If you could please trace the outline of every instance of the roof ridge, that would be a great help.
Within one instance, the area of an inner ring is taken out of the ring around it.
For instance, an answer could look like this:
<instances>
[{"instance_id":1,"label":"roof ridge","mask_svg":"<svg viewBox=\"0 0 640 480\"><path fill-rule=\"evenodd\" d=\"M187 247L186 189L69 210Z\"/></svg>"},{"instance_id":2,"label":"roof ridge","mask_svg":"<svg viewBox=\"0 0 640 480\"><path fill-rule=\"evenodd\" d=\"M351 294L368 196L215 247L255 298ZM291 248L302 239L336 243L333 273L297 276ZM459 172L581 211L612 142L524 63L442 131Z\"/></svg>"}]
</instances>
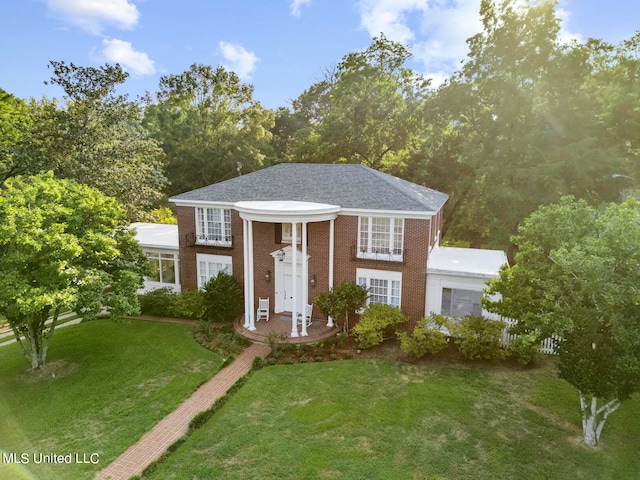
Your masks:
<instances>
[{"instance_id":1,"label":"roof ridge","mask_svg":"<svg viewBox=\"0 0 640 480\"><path fill-rule=\"evenodd\" d=\"M398 187L397 183L401 182L405 184L417 186L428 190L432 192L437 192L436 190L430 188L422 185L417 184L401 178L380 171L364 165L360 165L365 168L372 174L378 178L383 181L392 188L401 194L415 201L416 200L414 196L407 193L407 191ZM449 195L442 192L438 192L444 195L448 196Z\"/></svg>"}]
</instances>

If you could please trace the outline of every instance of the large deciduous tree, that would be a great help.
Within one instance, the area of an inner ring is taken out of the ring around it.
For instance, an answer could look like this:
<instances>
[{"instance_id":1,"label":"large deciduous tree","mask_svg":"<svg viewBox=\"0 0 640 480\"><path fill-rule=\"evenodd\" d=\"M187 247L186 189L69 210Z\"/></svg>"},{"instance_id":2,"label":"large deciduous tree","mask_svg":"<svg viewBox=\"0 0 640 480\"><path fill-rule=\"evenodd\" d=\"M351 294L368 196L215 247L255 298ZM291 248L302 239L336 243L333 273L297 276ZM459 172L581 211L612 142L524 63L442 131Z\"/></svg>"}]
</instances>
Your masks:
<instances>
[{"instance_id":1,"label":"large deciduous tree","mask_svg":"<svg viewBox=\"0 0 640 480\"><path fill-rule=\"evenodd\" d=\"M542 339L555 334L558 338L556 352L559 356L559 375L578 389L582 410L584 442L596 448L607 417L635 392L640 391L640 246L640 202L630 199L621 204L613 204L600 208L591 207L583 200L576 201L571 197L564 197L560 203L542 207L528 217L513 240L519 249L514 267L503 267L498 278L489 282L488 294L501 294L499 299L482 299L486 310L517 320L517 332Z\"/></svg>"},{"instance_id":2,"label":"large deciduous tree","mask_svg":"<svg viewBox=\"0 0 640 480\"><path fill-rule=\"evenodd\" d=\"M66 95L63 103L45 98L30 103L31 124L25 136L20 154L30 166L27 173L36 173L51 170L60 178L72 178L83 184L97 188L105 194L117 198L132 220L144 219L144 211L149 210L159 199L166 181L162 168L163 151L156 140L152 139L142 125L142 103L129 101L126 96L117 94L116 88L122 84L128 76L119 65L106 65L98 68L78 66L61 62L51 61L54 74L49 83L62 87Z\"/></svg>"},{"instance_id":3,"label":"large deciduous tree","mask_svg":"<svg viewBox=\"0 0 640 480\"><path fill-rule=\"evenodd\" d=\"M123 227L126 221L125 212L112 197L105 196L96 189L80 184L73 180L58 180L50 172L31 177L14 177L7 180L0 193L0 314L6 317L15 335L21 350L34 370L44 366L48 349L60 312L73 309L86 319L93 318L104 309L117 316L138 312L136 292L140 286L147 263L133 233Z\"/></svg>"},{"instance_id":4,"label":"large deciduous tree","mask_svg":"<svg viewBox=\"0 0 640 480\"><path fill-rule=\"evenodd\" d=\"M167 156L166 173L171 182L168 193L176 194L223 180L237 174L238 168L242 168L241 172L249 172L261 168L268 157L272 156L270 143L274 114L252 98L253 86L241 83L236 73L226 71L223 67L213 68L209 66L193 64L186 72L161 77L158 103L147 108L145 115L145 125L162 144Z\"/></svg>"},{"instance_id":5,"label":"large deciduous tree","mask_svg":"<svg viewBox=\"0 0 640 480\"><path fill-rule=\"evenodd\" d=\"M23 162L24 158L17 153L29 120L27 113L27 106L24 102L0 88L0 182L5 180L10 177L22 173L28 169L28 165Z\"/></svg>"},{"instance_id":6,"label":"large deciduous tree","mask_svg":"<svg viewBox=\"0 0 640 480\"><path fill-rule=\"evenodd\" d=\"M469 240L477 246L484 244L510 249L509 237L516 232L517 225L540 205L555 202L565 195L574 195L594 203L613 200L616 195L616 183L612 181L612 173L629 173L628 153L622 148L626 139L614 138L621 125L614 125L608 112L613 104L620 104L621 118L633 120L635 116L628 110L629 94L623 101L622 92L638 91L638 76L629 75L638 64L628 55L613 55L606 53L611 47L598 42L562 44L559 36L560 24L556 14L557 1L482 0L480 13L484 30L467 40L469 47L468 59L457 73L439 90L431 111L437 128L428 140L425 151L427 176L443 183L433 185L451 194L446 225L447 231L453 238ZM616 73L611 68L624 57L629 67Z\"/></svg>"},{"instance_id":7,"label":"large deciduous tree","mask_svg":"<svg viewBox=\"0 0 640 480\"><path fill-rule=\"evenodd\" d=\"M395 173L401 173L408 157L416 145L416 139L422 134L424 102L429 95L429 81L404 65L412 56L409 48L382 35L373 39L372 43L365 51L351 53L345 56L335 69L327 72L324 79L313 85L293 102L294 114L305 123L292 138L290 154L295 159L302 159L306 161L334 163L338 162L359 163L370 167Z\"/></svg>"}]
</instances>

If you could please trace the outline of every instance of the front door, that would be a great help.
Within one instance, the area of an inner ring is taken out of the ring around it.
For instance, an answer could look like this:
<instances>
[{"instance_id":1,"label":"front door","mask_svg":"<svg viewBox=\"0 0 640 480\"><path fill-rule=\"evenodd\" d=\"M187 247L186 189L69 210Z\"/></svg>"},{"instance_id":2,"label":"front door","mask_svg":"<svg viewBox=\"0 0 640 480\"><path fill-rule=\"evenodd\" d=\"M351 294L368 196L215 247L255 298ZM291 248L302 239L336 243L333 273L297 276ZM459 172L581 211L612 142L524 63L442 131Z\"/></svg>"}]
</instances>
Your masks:
<instances>
[{"instance_id":1,"label":"front door","mask_svg":"<svg viewBox=\"0 0 640 480\"><path fill-rule=\"evenodd\" d=\"M272 253L274 260L274 291L275 296L274 309L274 313L286 312L292 312L294 303L293 292L293 274L291 248L290 246L284 248L285 254L281 261L276 252ZM297 296L297 312L301 312L304 304L303 298L302 269L302 254L298 249L297 256L296 288Z\"/></svg>"},{"instance_id":2,"label":"front door","mask_svg":"<svg viewBox=\"0 0 640 480\"><path fill-rule=\"evenodd\" d=\"M284 302L284 311L293 311L293 304L294 300L293 295L293 278L292 265L283 265L283 286L281 294ZM302 298L302 279L301 270L299 267L296 277L297 283L296 288L298 299L298 305L297 312L301 312Z\"/></svg>"}]
</instances>

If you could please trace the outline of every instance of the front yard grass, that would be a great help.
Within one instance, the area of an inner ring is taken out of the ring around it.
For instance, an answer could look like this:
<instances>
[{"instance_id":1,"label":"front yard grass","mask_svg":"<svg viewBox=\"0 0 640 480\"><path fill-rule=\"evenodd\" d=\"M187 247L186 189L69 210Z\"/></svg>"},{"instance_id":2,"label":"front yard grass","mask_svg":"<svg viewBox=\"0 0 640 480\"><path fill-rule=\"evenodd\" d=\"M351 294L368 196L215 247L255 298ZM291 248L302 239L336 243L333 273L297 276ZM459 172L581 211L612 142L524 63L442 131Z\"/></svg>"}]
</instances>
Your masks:
<instances>
[{"instance_id":1,"label":"front yard grass","mask_svg":"<svg viewBox=\"0 0 640 480\"><path fill-rule=\"evenodd\" d=\"M194 341L191 326L130 321L121 323L108 320L99 320L66 327L56 331L52 340L46 368L43 372L28 373L29 364L14 344L0 347L0 453L28 454L29 464L9 464L0 456L0 479L72 479L93 478L96 472L109 464L184 400L201 384L217 372L223 361L219 356L203 348ZM99 453L99 464L34 464L32 454L50 455L87 454L87 460L92 453Z\"/></svg>"},{"instance_id":2,"label":"front yard grass","mask_svg":"<svg viewBox=\"0 0 640 480\"><path fill-rule=\"evenodd\" d=\"M358 360L272 366L254 373L242 389L153 472L146 478L165 479L223 478L228 479L493 479L636 479L640 470L640 421L640 399L635 397L607 419L600 449L594 451L583 445L577 392L565 382L555 377L553 360L548 359L542 367L524 369L513 366L476 368L413 365L383 360Z\"/></svg>"}]
</instances>

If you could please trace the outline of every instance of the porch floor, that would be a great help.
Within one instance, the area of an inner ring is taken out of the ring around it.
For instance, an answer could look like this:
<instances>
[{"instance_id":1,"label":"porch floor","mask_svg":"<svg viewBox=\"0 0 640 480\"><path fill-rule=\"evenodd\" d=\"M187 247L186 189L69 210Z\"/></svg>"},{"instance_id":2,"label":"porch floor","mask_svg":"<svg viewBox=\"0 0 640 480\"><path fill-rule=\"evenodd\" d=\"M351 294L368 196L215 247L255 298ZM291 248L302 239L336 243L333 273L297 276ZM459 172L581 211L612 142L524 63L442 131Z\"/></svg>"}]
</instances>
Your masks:
<instances>
[{"instance_id":1,"label":"porch floor","mask_svg":"<svg viewBox=\"0 0 640 480\"><path fill-rule=\"evenodd\" d=\"M234 322L234 329L241 335L249 339L255 343L264 344L269 344L269 335L274 334L279 342L283 343L298 344L304 344L317 342L335 335L341 330L337 327L327 327L327 319L320 317L313 317L311 325L307 327L308 336L291 337L291 332L292 328L290 311L280 313L270 313L270 321L260 320L255 323L256 331L250 331L244 327L244 315L237 317ZM298 331L301 332L301 326L298 326Z\"/></svg>"}]
</instances>

